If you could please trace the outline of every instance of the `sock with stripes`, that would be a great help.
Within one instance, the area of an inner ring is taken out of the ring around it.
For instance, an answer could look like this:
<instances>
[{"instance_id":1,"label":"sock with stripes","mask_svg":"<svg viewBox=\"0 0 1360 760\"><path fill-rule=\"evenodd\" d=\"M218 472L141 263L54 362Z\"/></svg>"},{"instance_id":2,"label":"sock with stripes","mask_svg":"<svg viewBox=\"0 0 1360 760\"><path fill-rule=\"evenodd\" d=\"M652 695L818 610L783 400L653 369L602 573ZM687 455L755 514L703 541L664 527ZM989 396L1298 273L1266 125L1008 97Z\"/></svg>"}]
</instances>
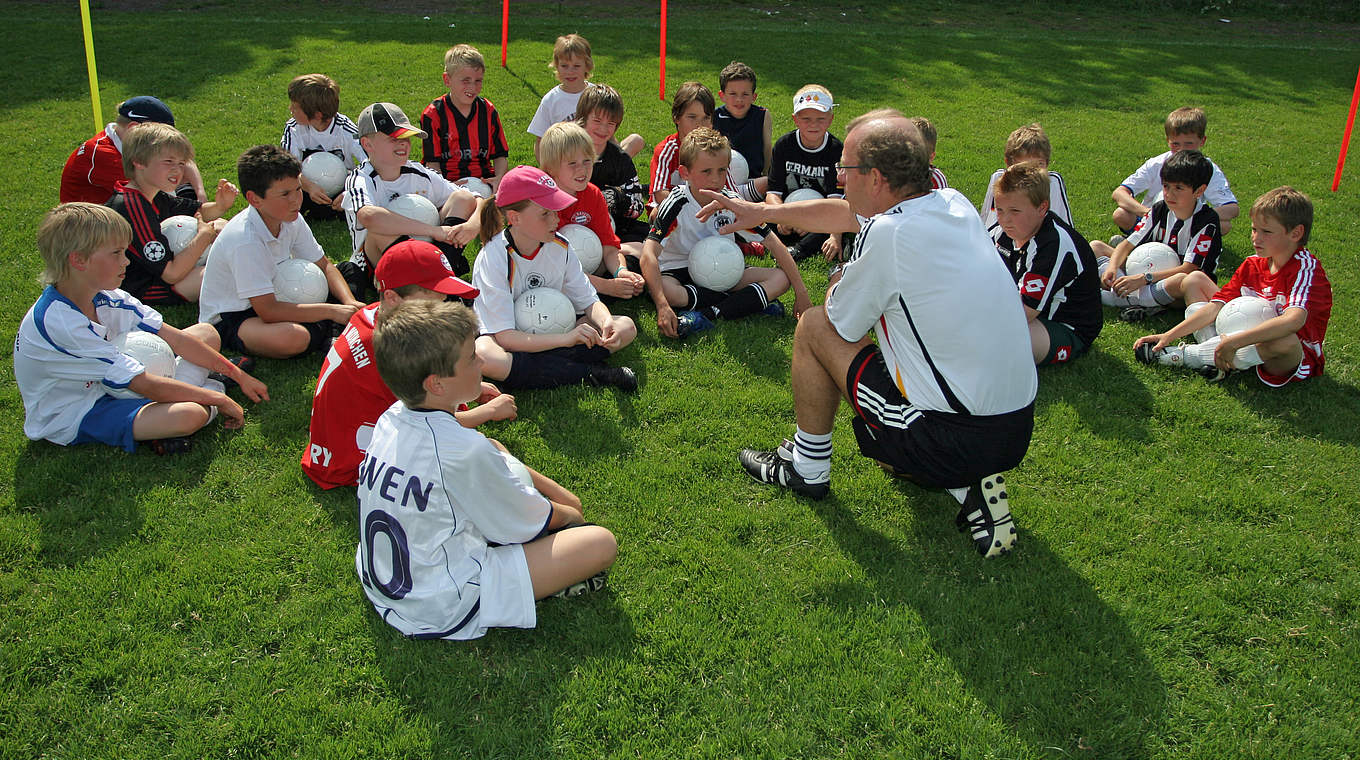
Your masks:
<instances>
[{"instance_id":1,"label":"sock with stripes","mask_svg":"<svg viewBox=\"0 0 1360 760\"><path fill-rule=\"evenodd\" d=\"M797 428L794 438L794 451L793 466L796 472L808 483L821 483L829 480L830 468L830 459L832 448L831 433L821 434L811 434Z\"/></svg>"},{"instance_id":2,"label":"sock with stripes","mask_svg":"<svg viewBox=\"0 0 1360 760\"><path fill-rule=\"evenodd\" d=\"M723 300L719 303L700 311L711 320L722 319L736 319L759 312L765 308L768 303L765 291L758 282L732 292Z\"/></svg>"}]
</instances>

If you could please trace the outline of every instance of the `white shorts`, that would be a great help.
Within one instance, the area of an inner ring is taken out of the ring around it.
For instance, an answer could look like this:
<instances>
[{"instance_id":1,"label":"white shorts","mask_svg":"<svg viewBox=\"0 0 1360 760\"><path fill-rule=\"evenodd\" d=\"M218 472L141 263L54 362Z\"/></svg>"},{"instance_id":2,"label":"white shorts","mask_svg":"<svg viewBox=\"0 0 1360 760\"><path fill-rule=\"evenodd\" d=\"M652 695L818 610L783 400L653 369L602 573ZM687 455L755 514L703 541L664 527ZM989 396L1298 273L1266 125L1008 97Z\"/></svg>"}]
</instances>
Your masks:
<instances>
[{"instance_id":1,"label":"white shorts","mask_svg":"<svg viewBox=\"0 0 1360 760\"><path fill-rule=\"evenodd\" d=\"M487 548L480 575L480 609L468 624L449 638L468 639L482 637L488 629L500 627L533 628L536 624L536 609L532 583L523 548L519 543Z\"/></svg>"}]
</instances>

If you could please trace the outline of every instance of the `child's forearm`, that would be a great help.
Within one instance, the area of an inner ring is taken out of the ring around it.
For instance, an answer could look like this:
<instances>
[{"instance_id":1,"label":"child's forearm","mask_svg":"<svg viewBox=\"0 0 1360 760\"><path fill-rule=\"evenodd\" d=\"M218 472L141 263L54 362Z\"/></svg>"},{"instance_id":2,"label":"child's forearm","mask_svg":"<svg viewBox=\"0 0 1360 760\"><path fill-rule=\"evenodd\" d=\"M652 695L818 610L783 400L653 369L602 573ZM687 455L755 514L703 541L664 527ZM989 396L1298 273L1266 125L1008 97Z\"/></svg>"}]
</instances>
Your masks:
<instances>
[{"instance_id":1,"label":"child's forearm","mask_svg":"<svg viewBox=\"0 0 1360 760\"><path fill-rule=\"evenodd\" d=\"M655 304L659 307L663 305L669 306L662 284L656 248L659 248L659 244L649 239L644 244L643 253L639 260L639 264L648 292Z\"/></svg>"}]
</instances>

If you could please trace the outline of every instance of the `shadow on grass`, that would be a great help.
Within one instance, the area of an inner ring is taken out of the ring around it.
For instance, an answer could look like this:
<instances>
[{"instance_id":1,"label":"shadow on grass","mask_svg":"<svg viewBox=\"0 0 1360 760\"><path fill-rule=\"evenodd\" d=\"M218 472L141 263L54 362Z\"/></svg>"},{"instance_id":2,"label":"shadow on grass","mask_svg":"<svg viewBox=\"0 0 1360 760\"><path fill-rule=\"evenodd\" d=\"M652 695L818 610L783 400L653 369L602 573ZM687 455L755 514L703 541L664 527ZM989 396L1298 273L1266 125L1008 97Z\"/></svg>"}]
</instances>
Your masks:
<instances>
[{"instance_id":1,"label":"shadow on grass","mask_svg":"<svg viewBox=\"0 0 1360 760\"><path fill-rule=\"evenodd\" d=\"M1022 530L1016 554L983 562L951 527L956 504L948 495L929 493L905 484L901 487L915 514L916 533L908 540L920 549L905 553L896 541L864 526L853 512L832 499L812 505L838 545L862 567L872 584L836 586L825 591L824 605L856 610L883 603L906 605L918 613L936 651L951 661L970 693L1039 753L1054 746L1072 757L1093 749L1096 756L1130 758L1145 756L1144 741L1158 731L1167 697L1164 685L1127 626L1086 581L1055 555L1043 540Z\"/></svg>"},{"instance_id":2,"label":"shadow on grass","mask_svg":"<svg viewBox=\"0 0 1360 760\"><path fill-rule=\"evenodd\" d=\"M1277 389L1264 386L1252 372L1238 374L1224 381L1226 392L1264 418L1278 421L1299 435L1355 446L1360 444L1360 389L1341 382L1326 374L1302 383L1296 383Z\"/></svg>"},{"instance_id":3,"label":"shadow on grass","mask_svg":"<svg viewBox=\"0 0 1360 760\"><path fill-rule=\"evenodd\" d=\"M155 489L198 488L218 448L215 436L221 434L219 425L193 436L193 451L180 455L158 458L143 444L132 454L97 443L64 448L44 441L28 442L13 465L14 502L17 510L35 515L41 528L38 560L51 567L70 567L122 545L142 533L144 522L140 505L144 493Z\"/></svg>"},{"instance_id":4,"label":"shadow on grass","mask_svg":"<svg viewBox=\"0 0 1360 760\"><path fill-rule=\"evenodd\" d=\"M1087 354L1068 366L1039 369L1039 388L1036 400L1036 417L1042 417L1047 408L1056 403L1070 404L1083 423L1097 437L1124 442L1147 442L1150 438L1148 423L1154 414L1154 399L1142 381L1134 375L1127 364L1108 353L1117 349L1111 336L1102 336Z\"/></svg>"}]
</instances>

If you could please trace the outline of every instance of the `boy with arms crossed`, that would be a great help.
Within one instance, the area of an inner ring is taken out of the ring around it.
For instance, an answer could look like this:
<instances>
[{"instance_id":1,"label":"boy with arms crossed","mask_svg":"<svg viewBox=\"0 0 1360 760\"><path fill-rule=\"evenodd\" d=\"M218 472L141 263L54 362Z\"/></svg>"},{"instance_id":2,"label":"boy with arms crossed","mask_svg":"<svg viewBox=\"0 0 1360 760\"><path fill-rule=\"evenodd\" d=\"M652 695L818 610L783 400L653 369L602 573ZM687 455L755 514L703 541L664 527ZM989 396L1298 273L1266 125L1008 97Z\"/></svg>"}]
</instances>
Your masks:
<instances>
[{"instance_id":1,"label":"boy with arms crossed","mask_svg":"<svg viewBox=\"0 0 1360 760\"><path fill-rule=\"evenodd\" d=\"M107 207L79 202L61 205L45 215L36 236L44 264L44 292L22 320L15 343L14 362L15 378L25 404L25 434L32 440L46 439L60 445L99 442L135 451L137 441L150 441L158 455L188 451L187 436L207 425L219 410L228 429L243 425L243 409L226 395L220 380L210 379L210 371L235 384L253 401L268 400L266 386L220 355L215 331L200 323L182 331L163 323L161 315L119 288L128 261L123 253L132 232L124 219ZM118 351L112 343L125 334L138 329L160 336L179 355L174 378L151 375L140 362ZM127 390L137 395L131 398L108 396L106 391Z\"/></svg>"},{"instance_id":2,"label":"boy with arms crossed","mask_svg":"<svg viewBox=\"0 0 1360 760\"><path fill-rule=\"evenodd\" d=\"M478 319L462 304L416 301L403 304L379 321L374 334L375 357L382 380L401 399L381 415L359 471L358 495L361 538L356 550L356 569L365 593L385 622L412 639L474 639L494 627L535 627L535 601L589 580L593 589L603 587L603 572L618 554L615 536L602 526L584 524L579 497L531 469L475 430L463 427L453 416L458 406L481 394L480 361L474 349Z\"/></svg>"},{"instance_id":3,"label":"boy with arms crossed","mask_svg":"<svg viewBox=\"0 0 1360 760\"><path fill-rule=\"evenodd\" d=\"M1138 338L1134 350L1139 361L1192 368L1213 382L1223 379L1229 371L1255 368L1259 380L1273 388L1321 375L1324 363L1323 344L1332 306L1331 286L1318 259L1306 248L1313 220L1313 206L1307 195L1284 185L1260 196L1250 209L1254 254L1243 261L1226 286L1220 289L1203 272L1193 272L1185 277L1188 303L1184 320L1167 332ZM1253 328L1221 337L1214 327L1220 309L1235 298L1253 295L1270 301L1278 315ZM1171 341L1194 333L1200 343L1171 345Z\"/></svg>"}]
</instances>

